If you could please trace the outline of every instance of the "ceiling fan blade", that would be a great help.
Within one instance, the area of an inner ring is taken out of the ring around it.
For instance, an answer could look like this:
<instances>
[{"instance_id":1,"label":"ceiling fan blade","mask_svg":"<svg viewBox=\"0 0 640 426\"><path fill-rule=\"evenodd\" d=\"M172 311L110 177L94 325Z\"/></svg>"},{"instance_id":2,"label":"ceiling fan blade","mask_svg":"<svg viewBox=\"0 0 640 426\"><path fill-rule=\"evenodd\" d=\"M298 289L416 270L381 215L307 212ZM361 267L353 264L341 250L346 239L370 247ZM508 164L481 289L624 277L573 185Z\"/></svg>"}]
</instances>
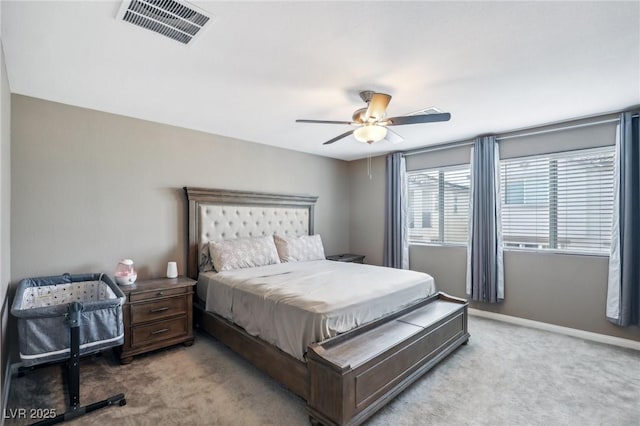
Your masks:
<instances>
[{"instance_id":1,"label":"ceiling fan blade","mask_svg":"<svg viewBox=\"0 0 640 426\"><path fill-rule=\"evenodd\" d=\"M384 116L388 105L391 99L391 96L386 94L380 93L374 93L371 98L369 102L368 107L365 114L365 121L371 118L378 120L382 119Z\"/></svg>"},{"instance_id":2,"label":"ceiling fan blade","mask_svg":"<svg viewBox=\"0 0 640 426\"><path fill-rule=\"evenodd\" d=\"M322 144L325 145L331 144L353 133L354 130L350 130L324 143Z\"/></svg>"},{"instance_id":3,"label":"ceiling fan blade","mask_svg":"<svg viewBox=\"0 0 640 426\"><path fill-rule=\"evenodd\" d=\"M385 138L387 140L391 143L393 144L397 144L402 142L405 140L399 134L387 128L387 134Z\"/></svg>"},{"instance_id":4,"label":"ceiling fan blade","mask_svg":"<svg viewBox=\"0 0 640 426\"><path fill-rule=\"evenodd\" d=\"M385 120L388 126L399 125L414 124L435 122L448 121L451 117L450 113L440 113L438 114L427 114L407 116L403 116L390 118Z\"/></svg>"},{"instance_id":5,"label":"ceiling fan blade","mask_svg":"<svg viewBox=\"0 0 640 426\"><path fill-rule=\"evenodd\" d=\"M341 121L321 120L315 120L301 119L297 119L296 122L299 123L305 123L326 124L344 124L349 125L353 123L349 121Z\"/></svg>"}]
</instances>

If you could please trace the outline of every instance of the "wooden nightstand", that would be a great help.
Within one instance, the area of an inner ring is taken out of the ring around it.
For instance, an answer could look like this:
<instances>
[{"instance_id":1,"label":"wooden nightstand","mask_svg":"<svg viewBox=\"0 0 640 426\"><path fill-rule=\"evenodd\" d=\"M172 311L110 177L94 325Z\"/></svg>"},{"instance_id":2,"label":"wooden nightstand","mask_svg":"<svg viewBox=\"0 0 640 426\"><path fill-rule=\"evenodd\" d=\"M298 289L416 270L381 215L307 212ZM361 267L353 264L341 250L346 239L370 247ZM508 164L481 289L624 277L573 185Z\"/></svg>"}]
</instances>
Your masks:
<instances>
[{"instance_id":1,"label":"wooden nightstand","mask_svg":"<svg viewBox=\"0 0 640 426\"><path fill-rule=\"evenodd\" d=\"M346 262L359 263L363 264L364 262L365 255L354 254L350 254L346 253L348 254L343 254L331 255L326 257L327 260Z\"/></svg>"},{"instance_id":2,"label":"wooden nightstand","mask_svg":"<svg viewBox=\"0 0 640 426\"><path fill-rule=\"evenodd\" d=\"M187 346L192 344L194 338L192 304L194 280L182 277L172 279L166 278L140 281L130 286L120 286L126 297L126 301L123 307L123 313L125 340L120 350L120 362L125 365L133 361L133 356L183 342Z\"/></svg>"}]
</instances>

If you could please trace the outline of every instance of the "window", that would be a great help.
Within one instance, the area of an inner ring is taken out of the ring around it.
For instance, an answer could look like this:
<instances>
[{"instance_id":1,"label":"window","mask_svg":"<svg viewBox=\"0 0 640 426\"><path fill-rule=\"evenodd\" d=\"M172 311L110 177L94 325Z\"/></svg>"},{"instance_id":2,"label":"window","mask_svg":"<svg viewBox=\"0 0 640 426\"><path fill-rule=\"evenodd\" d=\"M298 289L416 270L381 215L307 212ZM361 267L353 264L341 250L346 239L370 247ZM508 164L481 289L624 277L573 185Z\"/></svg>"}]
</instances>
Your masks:
<instances>
[{"instance_id":1,"label":"window","mask_svg":"<svg viewBox=\"0 0 640 426\"><path fill-rule=\"evenodd\" d=\"M414 171L408 172L409 203L409 243L444 243L467 244L469 205L469 165L444 168Z\"/></svg>"},{"instance_id":2,"label":"window","mask_svg":"<svg viewBox=\"0 0 640 426\"><path fill-rule=\"evenodd\" d=\"M504 200L505 204L546 204L548 201L548 181L546 177L534 176L527 179L518 176L506 180L504 186L505 193ZM521 167L521 165L510 165L513 167ZM510 175L508 169L506 175Z\"/></svg>"},{"instance_id":3,"label":"window","mask_svg":"<svg viewBox=\"0 0 640 426\"><path fill-rule=\"evenodd\" d=\"M563 153L501 160L501 185L503 189L502 230L505 247L513 247L584 253L609 254L613 206L614 147L572 151Z\"/></svg>"}]
</instances>

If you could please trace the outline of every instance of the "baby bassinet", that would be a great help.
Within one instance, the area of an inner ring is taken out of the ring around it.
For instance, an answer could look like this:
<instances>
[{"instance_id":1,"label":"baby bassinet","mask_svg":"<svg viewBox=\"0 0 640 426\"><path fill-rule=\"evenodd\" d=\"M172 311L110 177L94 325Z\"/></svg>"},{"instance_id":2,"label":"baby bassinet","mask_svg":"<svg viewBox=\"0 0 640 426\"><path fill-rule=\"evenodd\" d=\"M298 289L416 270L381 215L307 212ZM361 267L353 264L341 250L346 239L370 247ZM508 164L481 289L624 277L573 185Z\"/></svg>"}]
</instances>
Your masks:
<instances>
[{"instance_id":1,"label":"baby bassinet","mask_svg":"<svg viewBox=\"0 0 640 426\"><path fill-rule=\"evenodd\" d=\"M122 314L122 307L125 297L119 287L113 283L109 277L103 274L91 274L73 275L66 274L58 276L23 279L19 284L11 312L17 318L21 361L25 367L47 362L69 359L70 338L68 320L69 303L78 302L82 305L82 320L80 326L80 355L123 344L124 337Z\"/></svg>"},{"instance_id":2,"label":"baby bassinet","mask_svg":"<svg viewBox=\"0 0 640 426\"><path fill-rule=\"evenodd\" d=\"M17 318L21 361L27 367L53 361L68 360L68 369L69 409L64 413L36 423L38 425L51 425L75 418L104 407L116 404L122 406L126 404L125 396L121 393L85 406L80 406L79 371L79 360L81 355L122 344L124 340L122 309L125 297L122 291L105 274L87 274L75 275L65 274L57 276L24 279L19 284L11 311Z\"/></svg>"}]
</instances>

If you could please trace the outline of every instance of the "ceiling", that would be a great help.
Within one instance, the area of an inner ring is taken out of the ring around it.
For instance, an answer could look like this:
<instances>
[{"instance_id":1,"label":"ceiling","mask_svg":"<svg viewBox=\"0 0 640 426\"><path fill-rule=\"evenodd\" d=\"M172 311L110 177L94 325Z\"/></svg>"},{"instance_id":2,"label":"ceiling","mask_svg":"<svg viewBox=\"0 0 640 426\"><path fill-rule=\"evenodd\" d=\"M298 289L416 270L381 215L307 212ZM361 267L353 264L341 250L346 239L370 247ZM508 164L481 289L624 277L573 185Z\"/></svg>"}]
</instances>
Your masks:
<instances>
[{"instance_id":1,"label":"ceiling","mask_svg":"<svg viewBox=\"0 0 640 426\"><path fill-rule=\"evenodd\" d=\"M345 160L463 139L623 109L640 103L640 2L264 2L192 2L214 17L200 36L187 46L152 32L115 19L121 2L1 1L3 44L11 92L19 94ZM383 140L370 146L349 137L327 147L321 143L348 130L349 126L294 123L296 118L349 120L354 110L364 106L357 93L365 88L393 95L388 111L391 117L434 106L453 115L449 122L393 127L406 141L397 146Z\"/></svg>"}]
</instances>

